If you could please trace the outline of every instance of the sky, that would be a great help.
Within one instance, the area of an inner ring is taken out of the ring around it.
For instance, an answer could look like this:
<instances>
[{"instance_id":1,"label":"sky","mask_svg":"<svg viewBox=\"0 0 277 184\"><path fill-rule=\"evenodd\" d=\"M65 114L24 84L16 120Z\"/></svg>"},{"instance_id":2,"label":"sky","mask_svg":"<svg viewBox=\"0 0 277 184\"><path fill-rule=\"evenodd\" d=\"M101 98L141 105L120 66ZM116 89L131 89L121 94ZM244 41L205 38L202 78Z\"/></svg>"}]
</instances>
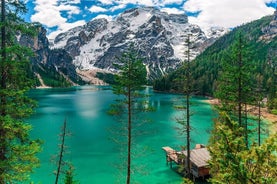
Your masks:
<instances>
[{"instance_id":1,"label":"sky","mask_svg":"<svg viewBox=\"0 0 277 184\"><path fill-rule=\"evenodd\" d=\"M113 20L117 15L130 8L142 6L149 6L156 7L170 14L187 14L190 23L199 25L204 31L209 29L211 27L218 27L233 28L247 22L258 19L264 16L273 14L273 13L277 6L277 0L24 0L29 10L25 17L26 21L31 22L40 22L48 31L48 39L54 39L59 33L64 32L74 27L83 25L89 21L98 18L106 18L109 20Z\"/></svg>"}]
</instances>

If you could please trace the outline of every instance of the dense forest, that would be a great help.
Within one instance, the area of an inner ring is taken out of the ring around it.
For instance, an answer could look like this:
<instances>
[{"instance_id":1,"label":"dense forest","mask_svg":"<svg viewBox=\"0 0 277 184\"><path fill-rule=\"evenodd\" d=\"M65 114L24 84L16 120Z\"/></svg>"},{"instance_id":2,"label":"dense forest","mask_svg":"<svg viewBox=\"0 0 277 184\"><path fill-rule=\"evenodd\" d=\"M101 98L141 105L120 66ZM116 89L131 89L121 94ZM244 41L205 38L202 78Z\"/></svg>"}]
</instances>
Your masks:
<instances>
[{"instance_id":1,"label":"dense forest","mask_svg":"<svg viewBox=\"0 0 277 184\"><path fill-rule=\"evenodd\" d=\"M277 36L269 40L263 39L264 32L262 30L269 24L272 19L272 16L268 16L263 18L235 28L227 34L216 41L213 45L208 48L194 60L192 62L191 67L193 88L196 95L214 96L214 92L216 91L218 83L218 78L221 72L225 70L223 63L224 60L226 60L227 54L231 52L231 47L238 35L242 35L245 43L245 47L247 58L252 69L251 74L251 78L256 85L258 76L262 77L261 87L264 91L264 97L269 96L270 104L271 109L276 109L276 86L276 64ZM184 67L181 67L176 71L165 76L154 82L154 89L160 91L180 92L182 88L177 81L184 71Z\"/></svg>"}]
</instances>

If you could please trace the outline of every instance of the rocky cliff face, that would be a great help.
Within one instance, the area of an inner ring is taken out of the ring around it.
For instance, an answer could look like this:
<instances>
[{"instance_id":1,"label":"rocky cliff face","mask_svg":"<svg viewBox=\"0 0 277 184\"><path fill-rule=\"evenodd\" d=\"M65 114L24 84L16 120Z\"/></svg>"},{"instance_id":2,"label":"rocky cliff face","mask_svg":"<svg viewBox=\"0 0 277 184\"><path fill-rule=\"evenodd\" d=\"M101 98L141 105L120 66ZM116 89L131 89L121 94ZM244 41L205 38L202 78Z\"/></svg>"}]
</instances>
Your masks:
<instances>
[{"instance_id":1,"label":"rocky cliff face","mask_svg":"<svg viewBox=\"0 0 277 184\"><path fill-rule=\"evenodd\" d=\"M32 60L32 62L37 62L45 64L47 63L48 59L49 51L50 53L48 38L47 40L46 34L46 30L42 27L37 27L38 35L33 37L28 36L24 35L20 35L16 38L18 38L18 41L21 45L26 46L30 48L35 52L35 56Z\"/></svg>"},{"instance_id":2,"label":"rocky cliff face","mask_svg":"<svg viewBox=\"0 0 277 184\"><path fill-rule=\"evenodd\" d=\"M88 22L86 25L77 27L59 35L55 39L51 48L64 49L73 59L74 65L80 70L92 70L96 68L103 69L108 71L117 72L113 64L129 46L131 42L138 51L145 59L144 63L147 69L149 79L153 79L165 74L177 68L185 58L185 40L189 34L192 42L191 51L191 58L195 57L216 39L215 36L209 39L199 27L188 23L188 19L186 15L170 15L155 8L148 7L144 8L136 8L126 11L120 15L114 20L109 22L105 19L99 19ZM215 29L213 35L222 36Z\"/></svg>"},{"instance_id":3,"label":"rocky cliff face","mask_svg":"<svg viewBox=\"0 0 277 184\"><path fill-rule=\"evenodd\" d=\"M68 52L63 49L50 49L49 46L49 42L47 37L46 36L46 30L42 27L38 27L38 35L33 37L28 36L24 35L20 35L17 37L18 41L21 45L29 47L34 51L35 55L31 60L33 67L35 73L35 68L39 67L42 68L46 68L49 70L53 70L57 73L63 74L67 76L68 76L68 80L72 80L75 81L79 80L79 76L77 74L75 69L75 65L73 65L72 58L68 53Z\"/></svg>"},{"instance_id":4,"label":"rocky cliff face","mask_svg":"<svg viewBox=\"0 0 277 184\"><path fill-rule=\"evenodd\" d=\"M263 37L259 39L264 40L270 40L276 36L277 34L277 8L274 13L273 18L269 25L263 28L262 31L265 34L262 36Z\"/></svg>"}]
</instances>

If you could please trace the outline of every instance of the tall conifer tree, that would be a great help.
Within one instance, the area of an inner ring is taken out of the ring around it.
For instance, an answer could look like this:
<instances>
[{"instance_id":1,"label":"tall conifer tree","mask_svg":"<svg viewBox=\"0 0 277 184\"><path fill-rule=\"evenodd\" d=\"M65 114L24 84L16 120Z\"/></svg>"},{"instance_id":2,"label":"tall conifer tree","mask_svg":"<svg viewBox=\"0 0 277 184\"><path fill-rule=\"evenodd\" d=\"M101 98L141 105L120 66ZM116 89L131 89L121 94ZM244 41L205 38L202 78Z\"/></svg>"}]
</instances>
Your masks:
<instances>
[{"instance_id":1,"label":"tall conifer tree","mask_svg":"<svg viewBox=\"0 0 277 184\"><path fill-rule=\"evenodd\" d=\"M247 104L252 103L254 100L252 90L253 92L253 80L251 77L252 71L254 67L251 66L252 63L250 55L250 51L247 49L245 41L241 33L238 33L233 44L231 46L231 52L225 53L224 57L218 82L218 87L216 91L216 97L220 99L222 106L220 107L220 111L224 111L234 120L238 122L240 126L244 128L244 133L245 143L248 144L248 131Z\"/></svg>"},{"instance_id":2,"label":"tall conifer tree","mask_svg":"<svg viewBox=\"0 0 277 184\"><path fill-rule=\"evenodd\" d=\"M133 147L133 140L135 123L138 123L136 117L138 111L144 111L145 109L139 105L138 99L144 96L139 91L143 89L143 85L146 84L146 69L143 63L143 59L139 57L139 56L132 46L130 46L129 50L122 55L119 59L119 63L115 65L120 71L115 79L117 84L113 86L113 91L115 94L122 95L123 99L115 106L116 108L114 113L124 114L123 117L126 118L126 124L128 126L122 125L127 128L127 146L126 151L127 149L126 180L126 184L130 184L131 180L132 163ZM140 120L139 124L140 123L144 120ZM120 120L124 122L125 120Z\"/></svg>"},{"instance_id":3,"label":"tall conifer tree","mask_svg":"<svg viewBox=\"0 0 277 184\"><path fill-rule=\"evenodd\" d=\"M35 105L34 101L27 97L26 93L32 84L27 72L29 69L29 56L31 56L31 51L25 47L21 47L16 41L16 35L31 33L31 25L26 24L19 16L26 12L26 7L22 1L6 0L1 0L1 47L0 70L1 74L0 99L0 111L1 115L0 120L0 184L20 182L28 179L30 172L32 172L34 167L38 167L39 161L36 155L40 150L40 145L39 141L30 139L29 133L32 127L23 120L30 116Z\"/></svg>"},{"instance_id":4,"label":"tall conifer tree","mask_svg":"<svg viewBox=\"0 0 277 184\"><path fill-rule=\"evenodd\" d=\"M191 176L190 172L191 170L190 159L191 139L190 135L191 129L191 119L190 100L192 91L192 87L191 68L191 55L190 57L191 51L191 35L188 35L185 42L185 46L187 47L187 51L186 49L185 54L186 59L185 60L182 68L184 72L184 73L179 76L178 80L182 93L184 93L185 97L185 104L184 106L185 112L183 116L177 118L177 123L182 124L182 129L184 130L180 131L186 135L186 147L187 153L185 169L186 169L187 177L190 178Z\"/></svg>"}]
</instances>

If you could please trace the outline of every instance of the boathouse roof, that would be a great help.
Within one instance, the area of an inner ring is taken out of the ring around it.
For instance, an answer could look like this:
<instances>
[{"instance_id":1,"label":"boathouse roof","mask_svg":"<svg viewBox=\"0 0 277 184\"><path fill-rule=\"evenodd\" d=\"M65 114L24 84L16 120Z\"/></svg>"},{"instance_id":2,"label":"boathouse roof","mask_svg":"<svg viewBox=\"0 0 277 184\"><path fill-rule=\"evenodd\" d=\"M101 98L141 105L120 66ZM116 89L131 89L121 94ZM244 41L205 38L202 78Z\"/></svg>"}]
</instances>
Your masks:
<instances>
[{"instance_id":1,"label":"boathouse roof","mask_svg":"<svg viewBox=\"0 0 277 184\"><path fill-rule=\"evenodd\" d=\"M207 148L197 148L199 149L195 149L191 150L190 154L190 158L191 162L195 164L198 167L204 167L209 165L208 163L208 159L209 161L211 157L209 151L208 152ZM180 151L182 152L177 152L186 156L187 156L187 152L185 151Z\"/></svg>"}]
</instances>

